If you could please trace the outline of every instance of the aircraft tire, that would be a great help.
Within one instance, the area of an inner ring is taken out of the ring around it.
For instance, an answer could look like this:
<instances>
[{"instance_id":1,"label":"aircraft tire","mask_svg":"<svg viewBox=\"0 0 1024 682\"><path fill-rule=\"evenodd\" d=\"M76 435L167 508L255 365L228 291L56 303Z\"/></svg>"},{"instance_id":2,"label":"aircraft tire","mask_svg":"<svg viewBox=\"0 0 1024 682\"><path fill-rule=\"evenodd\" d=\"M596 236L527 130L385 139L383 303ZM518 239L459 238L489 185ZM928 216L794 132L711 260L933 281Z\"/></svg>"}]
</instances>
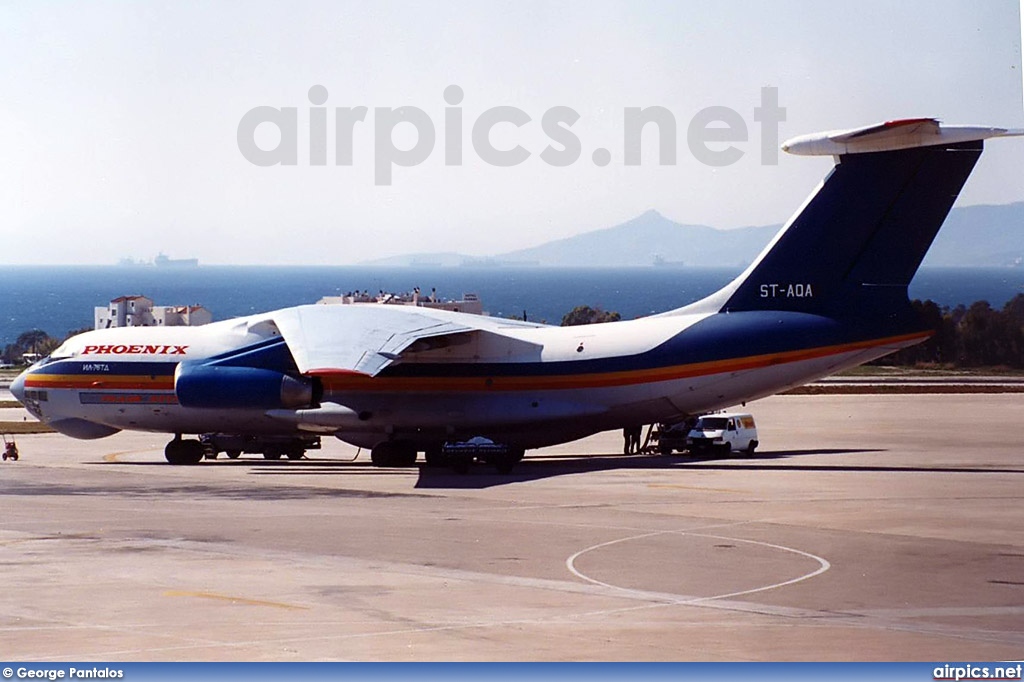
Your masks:
<instances>
[{"instance_id":1,"label":"aircraft tire","mask_svg":"<svg viewBox=\"0 0 1024 682\"><path fill-rule=\"evenodd\" d=\"M497 457L492 461L498 473L503 474L507 474L511 473L517 463L523 459L525 452L521 449L517 450L512 450L505 454Z\"/></svg>"},{"instance_id":2,"label":"aircraft tire","mask_svg":"<svg viewBox=\"0 0 1024 682\"><path fill-rule=\"evenodd\" d=\"M378 444L371 451L371 461L374 466L381 467L410 467L415 466L418 452L412 443L400 441L389 441Z\"/></svg>"},{"instance_id":3,"label":"aircraft tire","mask_svg":"<svg viewBox=\"0 0 1024 682\"><path fill-rule=\"evenodd\" d=\"M416 464L418 453L416 446L411 443L403 442L397 442L393 457L393 462L392 466L401 467L414 467Z\"/></svg>"},{"instance_id":4,"label":"aircraft tire","mask_svg":"<svg viewBox=\"0 0 1024 682\"><path fill-rule=\"evenodd\" d=\"M263 452L264 458L268 460L280 460L283 455L281 451L275 448L276 449L268 449Z\"/></svg>"},{"instance_id":5,"label":"aircraft tire","mask_svg":"<svg viewBox=\"0 0 1024 682\"><path fill-rule=\"evenodd\" d=\"M173 465L192 465L199 464L205 456L205 447L197 440L186 440L176 439L169 442L165 448L165 458L167 462Z\"/></svg>"},{"instance_id":6,"label":"aircraft tire","mask_svg":"<svg viewBox=\"0 0 1024 682\"><path fill-rule=\"evenodd\" d=\"M303 458L305 453L306 452L302 449L297 448L289 450L285 454L289 460L299 460Z\"/></svg>"},{"instance_id":7,"label":"aircraft tire","mask_svg":"<svg viewBox=\"0 0 1024 682\"><path fill-rule=\"evenodd\" d=\"M235 459L239 458L241 454L241 450L227 450L225 453L229 459Z\"/></svg>"},{"instance_id":8,"label":"aircraft tire","mask_svg":"<svg viewBox=\"0 0 1024 682\"><path fill-rule=\"evenodd\" d=\"M448 463L450 467L455 473L462 474L467 474L473 461L473 456L457 455L454 456L450 456Z\"/></svg>"},{"instance_id":9,"label":"aircraft tire","mask_svg":"<svg viewBox=\"0 0 1024 682\"><path fill-rule=\"evenodd\" d=\"M446 463L440 447L430 447L425 450L425 462L426 466L431 468L443 466Z\"/></svg>"}]
</instances>

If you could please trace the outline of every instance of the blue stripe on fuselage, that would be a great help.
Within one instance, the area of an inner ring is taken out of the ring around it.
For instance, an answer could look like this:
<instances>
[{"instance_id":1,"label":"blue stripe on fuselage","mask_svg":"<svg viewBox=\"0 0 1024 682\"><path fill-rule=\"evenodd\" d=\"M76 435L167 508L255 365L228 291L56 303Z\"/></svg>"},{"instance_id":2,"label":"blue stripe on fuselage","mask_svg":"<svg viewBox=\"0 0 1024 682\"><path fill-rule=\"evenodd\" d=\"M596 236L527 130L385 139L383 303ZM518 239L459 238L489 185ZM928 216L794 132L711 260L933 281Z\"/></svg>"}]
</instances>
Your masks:
<instances>
[{"instance_id":1,"label":"blue stripe on fuselage","mask_svg":"<svg viewBox=\"0 0 1024 682\"><path fill-rule=\"evenodd\" d=\"M693 325L651 350L634 355L540 363L410 363L393 365L384 369L379 376L394 377L558 376L646 370L685 364L693 364L850 344L919 332L921 328L914 317L891 315L880 319L840 320L803 313L768 311L745 312L713 315Z\"/></svg>"},{"instance_id":2,"label":"blue stripe on fuselage","mask_svg":"<svg viewBox=\"0 0 1024 682\"><path fill-rule=\"evenodd\" d=\"M173 375L178 364L178 360L172 361L155 362L145 361L117 361L105 359L92 359L84 360L76 358L53 360L44 365L32 368L32 373L38 375L101 375L136 376L169 376Z\"/></svg>"}]
</instances>

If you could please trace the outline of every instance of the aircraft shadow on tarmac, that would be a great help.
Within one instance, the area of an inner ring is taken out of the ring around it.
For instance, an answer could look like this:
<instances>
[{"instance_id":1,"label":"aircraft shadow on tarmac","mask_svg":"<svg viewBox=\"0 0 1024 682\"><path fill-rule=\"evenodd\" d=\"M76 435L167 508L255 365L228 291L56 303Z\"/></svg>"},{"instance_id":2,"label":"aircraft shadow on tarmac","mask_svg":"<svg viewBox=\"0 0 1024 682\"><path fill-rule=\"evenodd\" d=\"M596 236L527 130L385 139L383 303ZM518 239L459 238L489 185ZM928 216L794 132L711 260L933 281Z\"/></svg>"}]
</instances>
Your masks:
<instances>
[{"instance_id":1,"label":"aircraft shadow on tarmac","mask_svg":"<svg viewBox=\"0 0 1024 682\"><path fill-rule=\"evenodd\" d=\"M525 482L559 476L607 471L619 469L650 470L785 471L875 473L1024 474L1024 468L877 465L873 464L831 463L804 464L788 460L808 456L884 453L884 449L822 449L762 451L755 458L740 457L732 458L700 457L685 455L657 455L587 454L526 458L509 474L500 474L487 464L474 464L468 474L459 474L445 467L429 467L421 463L415 468L375 468L367 459L347 460L311 458L297 461L272 461L249 458L209 462L199 465L248 469L255 476L344 476L381 475L408 478L416 476L416 489L482 489L517 482ZM130 462L104 462L118 466L168 466L162 461Z\"/></svg>"},{"instance_id":2,"label":"aircraft shadow on tarmac","mask_svg":"<svg viewBox=\"0 0 1024 682\"><path fill-rule=\"evenodd\" d=\"M1024 468L955 467L945 466L936 467L830 463L803 464L783 461L804 456L885 453L885 449L808 449L769 451L760 452L755 458L732 459L681 455L639 455L625 456L620 454L588 455L524 459L511 474L499 474L486 465L480 465L468 475L460 475L446 469L421 468L416 488L455 489L480 489L515 482L537 480L555 476L605 471L617 469L750 471L783 471L874 473L1007 474L1024 474Z\"/></svg>"},{"instance_id":3,"label":"aircraft shadow on tarmac","mask_svg":"<svg viewBox=\"0 0 1024 682\"><path fill-rule=\"evenodd\" d=\"M683 469L706 470L780 470L801 469L799 465L762 463L775 459L785 459L796 456L867 453L881 451L866 449L816 449L767 452L759 453L755 459L744 458L732 459L704 456L678 455L667 456L658 454L648 455L595 454L534 458L526 457L510 474L498 474L491 466L479 464L466 475L461 475L444 468L421 468L416 488L480 489L508 483L536 480L557 476L626 469L639 470L674 470ZM823 470L840 469L844 467L821 466Z\"/></svg>"},{"instance_id":4,"label":"aircraft shadow on tarmac","mask_svg":"<svg viewBox=\"0 0 1024 682\"><path fill-rule=\"evenodd\" d=\"M684 468L704 469L713 468L730 469L795 468L790 465L767 465L754 462L806 455L821 455L881 452L867 449L815 449L758 453L756 460L744 458L731 461L723 458L680 455L666 456L658 454L634 455L612 454L587 454L525 458L511 473L501 474L488 464L478 463L471 466L468 473L458 473L446 467L429 467L421 462L416 469L402 468L394 469L373 467L367 460L344 461L320 459L311 459L295 462L265 462L257 460L240 460L229 463L235 465L246 463L253 466L253 473L261 475L311 475L335 474L339 475L384 474L407 476L418 472L418 479L415 487L421 489L482 489L510 483L544 479L559 476L625 469L640 470L668 470Z\"/></svg>"}]
</instances>

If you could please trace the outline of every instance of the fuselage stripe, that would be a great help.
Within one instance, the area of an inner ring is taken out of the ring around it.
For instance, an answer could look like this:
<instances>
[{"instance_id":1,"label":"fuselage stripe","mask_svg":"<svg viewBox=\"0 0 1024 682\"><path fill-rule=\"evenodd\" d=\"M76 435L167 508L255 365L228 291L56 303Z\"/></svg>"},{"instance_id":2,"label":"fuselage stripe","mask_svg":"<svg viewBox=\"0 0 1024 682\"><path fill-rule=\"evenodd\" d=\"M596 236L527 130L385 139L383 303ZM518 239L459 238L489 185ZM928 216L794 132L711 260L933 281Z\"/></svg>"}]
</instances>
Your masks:
<instances>
[{"instance_id":1,"label":"fuselage stripe","mask_svg":"<svg viewBox=\"0 0 1024 682\"><path fill-rule=\"evenodd\" d=\"M342 392L379 391L416 391L425 392L552 390L612 387L699 377L716 374L764 368L769 366L809 360L890 345L899 346L922 340L931 335L930 331L859 342L711 361L645 369L598 373L531 376L480 376L397 377L354 375L350 371L334 372L328 370L315 373L321 379L325 390Z\"/></svg>"},{"instance_id":2,"label":"fuselage stripe","mask_svg":"<svg viewBox=\"0 0 1024 682\"><path fill-rule=\"evenodd\" d=\"M126 390L174 390L174 380L172 376L162 376L152 377L148 374L144 376L134 375L63 374L31 374L25 378L25 386L29 388L107 389Z\"/></svg>"},{"instance_id":3,"label":"fuselage stripe","mask_svg":"<svg viewBox=\"0 0 1024 682\"><path fill-rule=\"evenodd\" d=\"M371 376L346 370L319 370L309 373L320 378L325 389L331 391L416 391L425 392L556 390L612 387L699 377L708 375L764 368L774 365L803 361L890 345L899 346L922 340L930 335L929 331L866 341L702 362L642 369L594 373L514 376L456 375L421 377L403 377ZM29 374L24 385L29 388L114 390L121 391L174 391L174 377L169 375L154 375L148 373L144 375L62 374ZM444 369L454 373L468 366L462 365Z\"/></svg>"}]
</instances>

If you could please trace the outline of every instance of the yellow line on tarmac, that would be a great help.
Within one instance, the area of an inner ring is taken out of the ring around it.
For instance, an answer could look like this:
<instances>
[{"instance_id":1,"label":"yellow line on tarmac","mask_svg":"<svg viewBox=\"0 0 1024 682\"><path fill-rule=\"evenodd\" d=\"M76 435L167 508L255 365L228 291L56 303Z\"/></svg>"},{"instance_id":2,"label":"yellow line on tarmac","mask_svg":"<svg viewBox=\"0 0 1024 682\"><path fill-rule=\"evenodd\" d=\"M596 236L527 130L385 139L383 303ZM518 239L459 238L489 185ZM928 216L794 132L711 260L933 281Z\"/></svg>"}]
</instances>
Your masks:
<instances>
[{"instance_id":1,"label":"yellow line on tarmac","mask_svg":"<svg viewBox=\"0 0 1024 682\"><path fill-rule=\"evenodd\" d=\"M206 592L190 591L169 590L164 592L162 596L175 597L190 597L230 602L234 604L257 606L265 606L284 609L295 610L308 610L309 607L278 602L250 599L234 596Z\"/></svg>"},{"instance_id":2,"label":"yellow line on tarmac","mask_svg":"<svg viewBox=\"0 0 1024 682\"><path fill-rule=\"evenodd\" d=\"M137 454L143 454L149 452L149 450L130 450L126 451L120 451L107 454L103 456L103 461L110 463L120 463L119 457L124 455Z\"/></svg>"}]
</instances>

